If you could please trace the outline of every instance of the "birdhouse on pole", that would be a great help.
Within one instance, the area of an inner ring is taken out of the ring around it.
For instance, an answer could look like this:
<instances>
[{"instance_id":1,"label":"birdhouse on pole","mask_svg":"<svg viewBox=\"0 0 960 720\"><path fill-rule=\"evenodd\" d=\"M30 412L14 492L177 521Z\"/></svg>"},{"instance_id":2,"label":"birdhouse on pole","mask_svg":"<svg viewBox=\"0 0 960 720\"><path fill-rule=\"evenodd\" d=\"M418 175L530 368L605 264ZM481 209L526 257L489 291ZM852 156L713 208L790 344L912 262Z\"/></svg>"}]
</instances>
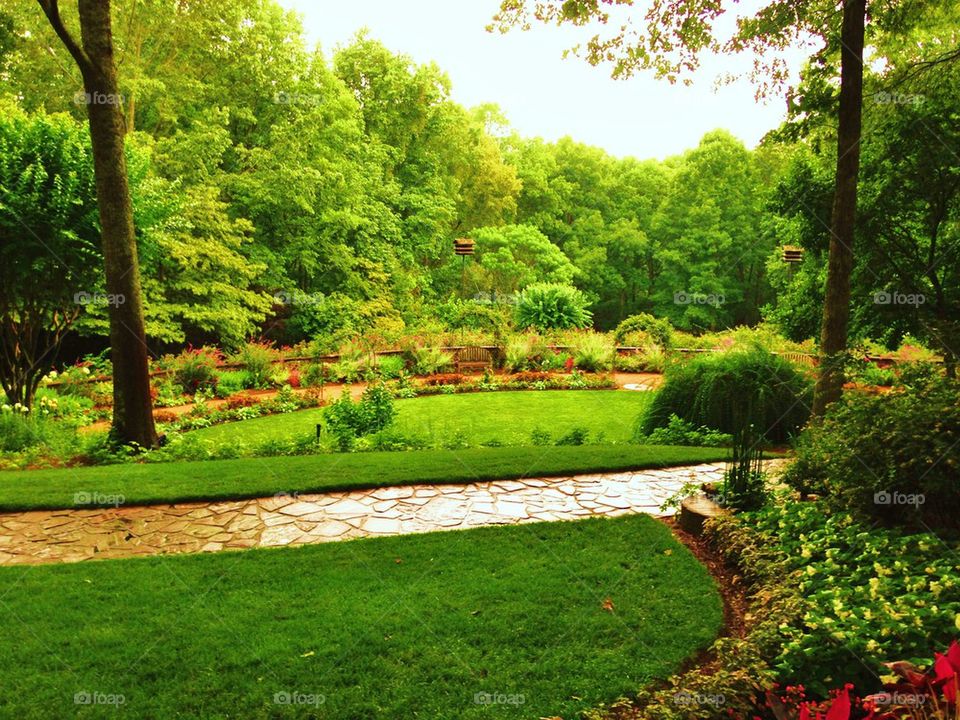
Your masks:
<instances>
[{"instance_id":1,"label":"birdhouse on pole","mask_svg":"<svg viewBox=\"0 0 960 720\"><path fill-rule=\"evenodd\" d=\"M785 263L794 264L800 263L802 260L804 252L803 248L796 246L783 246L782 250L783 254L782 257Z\"/></svg>"},{"instance_id":2,"label":"birdhouse on pole","mask_svg":"<svg viewBox=\"0 0 960 720\"><path fill-rule=\"evenodd\" d=\"M474 243L473 239L463 238L453 240L455 254L461 256L468 256L474 254Z\"/></svg>"}]
</instances>

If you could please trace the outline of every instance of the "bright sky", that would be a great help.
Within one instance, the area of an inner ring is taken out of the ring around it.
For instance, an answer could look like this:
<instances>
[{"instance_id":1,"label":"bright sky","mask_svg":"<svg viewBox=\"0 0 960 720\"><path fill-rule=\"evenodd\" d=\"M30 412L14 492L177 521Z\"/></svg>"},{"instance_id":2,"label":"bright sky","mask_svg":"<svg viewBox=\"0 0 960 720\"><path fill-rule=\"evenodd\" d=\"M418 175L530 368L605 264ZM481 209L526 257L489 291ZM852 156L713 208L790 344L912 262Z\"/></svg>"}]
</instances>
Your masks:
<instances>
[{"instance_id":1,"label":"bright sky","mask_svg":"<svg viewBox=\"0 0 960 720\"><path fill-rule=\"evenodd\" d=\"M487 102L497 103L520 134L553 140L568 135L581 142L599 146L616 155L663 158L696 146L703 134L718 127L729 130L751 147L783 120L786 104L780 96L758 105L749 78L717 89L714 80L724 73L742 71L749 66L750 58L707 57L692 86L672 85L644 73L629 80L612 80L609 67L593 67L577 57L562 58L563 50L587 38L586 29L537 26L529 32L489 33L484 29L499 6L498 0L381 0L279 0L302 15L308 39L328 52L345 43L363 26L390 49L410 56L418 63L434 61L451 77L454 99L467 107Z\"/></svg>"}]
</instances>

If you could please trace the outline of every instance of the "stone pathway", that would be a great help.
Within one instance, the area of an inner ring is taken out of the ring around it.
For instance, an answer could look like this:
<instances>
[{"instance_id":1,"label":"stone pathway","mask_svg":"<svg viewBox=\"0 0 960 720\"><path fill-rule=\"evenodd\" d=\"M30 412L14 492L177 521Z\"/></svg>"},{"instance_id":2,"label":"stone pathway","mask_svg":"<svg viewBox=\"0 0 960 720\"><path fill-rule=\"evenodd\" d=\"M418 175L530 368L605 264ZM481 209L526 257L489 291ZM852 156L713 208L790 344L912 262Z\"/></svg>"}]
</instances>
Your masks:
<instances>
[{"instance_id":1,"label":"stone pathway","mask_svg":"<svg viewBox=\"0 0 960 720\"><path fill-rule=\"evenodd\" d=\"M231 549L301 545L368 537L462 529L486 525L581 519L590 515L615 516L630 513L666 514L659 507L689 482L720 481L723 474L723 462L667 469L554 478L513 480L443 485L412 485L323 494L290 495L226 502L120 507L113 509L74 509L0 514L0 565L36 564L174 553L212 552Z\"/></svg>"}]
</instances>

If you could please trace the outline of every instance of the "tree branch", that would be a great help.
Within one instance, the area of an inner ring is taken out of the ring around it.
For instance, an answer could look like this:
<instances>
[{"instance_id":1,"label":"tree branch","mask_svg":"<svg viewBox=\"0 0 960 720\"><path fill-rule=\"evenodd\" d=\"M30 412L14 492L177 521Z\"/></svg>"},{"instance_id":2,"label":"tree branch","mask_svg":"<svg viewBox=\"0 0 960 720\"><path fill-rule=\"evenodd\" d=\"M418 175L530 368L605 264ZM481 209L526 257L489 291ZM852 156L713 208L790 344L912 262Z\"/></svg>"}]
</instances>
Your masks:
<instances>
[{"instance_id":1,"label":"tree branch","mask_svg":"<svg viewBox=\"0 0 960 720\"><path fill-rule=\"evenodd\" d=\"M88 74L93 72L94 66L89 57L76 41L64 25L59 13L58 0L37 0L40 6L55 32L76 62L85 78Z\"/></svg>"}]
</instances>

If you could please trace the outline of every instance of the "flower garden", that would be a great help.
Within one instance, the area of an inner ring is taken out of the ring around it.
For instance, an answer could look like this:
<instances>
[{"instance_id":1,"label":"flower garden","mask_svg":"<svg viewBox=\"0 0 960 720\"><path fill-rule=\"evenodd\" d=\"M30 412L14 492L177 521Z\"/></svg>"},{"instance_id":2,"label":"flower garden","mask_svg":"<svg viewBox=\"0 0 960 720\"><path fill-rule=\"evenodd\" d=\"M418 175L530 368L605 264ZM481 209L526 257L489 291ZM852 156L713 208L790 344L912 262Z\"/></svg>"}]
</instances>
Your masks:
<instances>
[{"instance_id":1,"label":"flower garden","mask_svg":"<svg viewBox=\"0 0 960 720\"><path fill-rule=\"evenodd\" d=\"M0 6L0 719L276 720L960 720L960 3L859 0L563 0L443 2L41 0ZM553 40L611 77L540 56Z\"/></svg>"}]
</instances>

